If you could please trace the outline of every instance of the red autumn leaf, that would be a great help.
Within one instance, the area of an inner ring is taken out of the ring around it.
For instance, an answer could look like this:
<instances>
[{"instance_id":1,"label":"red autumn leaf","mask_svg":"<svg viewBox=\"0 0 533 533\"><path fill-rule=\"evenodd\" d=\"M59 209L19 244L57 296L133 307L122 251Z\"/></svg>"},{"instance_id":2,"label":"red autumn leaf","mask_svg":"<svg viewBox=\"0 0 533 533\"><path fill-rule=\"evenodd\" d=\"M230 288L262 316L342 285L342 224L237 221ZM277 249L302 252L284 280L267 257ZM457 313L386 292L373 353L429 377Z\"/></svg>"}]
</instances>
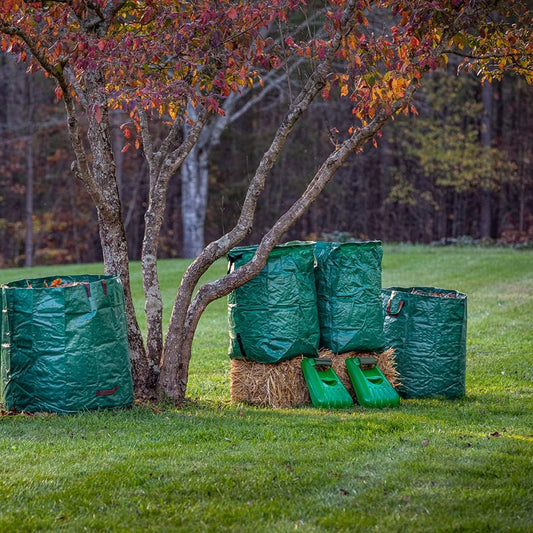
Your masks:
<instances>
[{"instance_id":1,"label":"red autumn leaf","mask_svg":"<svg viewBox=\"0 0 533 533\"><path fill-rule=\"evenodd\" d=\"M94 116L95 120L99 123L101 123L103 117L103 113L102 110L99 105L95 105L94 108Z\"/></svg>"},{"instance_id":2,"label":"red autumn leaf","mask_svg":"<svg viewBox=\"0 0 533 533\"><path fill-rule=\"evenodd\" d=\"M151 15L151 10L149 9L147 9L143 15L139 23L143 25L146 24L150 21Z\"/></svg>"},{"instance_id":3,"label":"red autumn leaf","mask_svg":"<svg viewBox=\"0 0 533 533\"><path fill-rule=\"evenodd\" d=\"M3 0L3 7L2 5L3 11L4 9L6 13L10 11L12 11L11 10L13 6L13 0Z\"/></svg>"},{"instance_id":4,"label":"red autumn leaf","mask_svg":"<svg viewBox=\"0 0 533 533\"><path fill-rule=\"evenodd\" d=\"M233 7L228 10L227 15L230 20L234 20L236 19L238 15L237 10Z\"/></svg>"}]
</instances>

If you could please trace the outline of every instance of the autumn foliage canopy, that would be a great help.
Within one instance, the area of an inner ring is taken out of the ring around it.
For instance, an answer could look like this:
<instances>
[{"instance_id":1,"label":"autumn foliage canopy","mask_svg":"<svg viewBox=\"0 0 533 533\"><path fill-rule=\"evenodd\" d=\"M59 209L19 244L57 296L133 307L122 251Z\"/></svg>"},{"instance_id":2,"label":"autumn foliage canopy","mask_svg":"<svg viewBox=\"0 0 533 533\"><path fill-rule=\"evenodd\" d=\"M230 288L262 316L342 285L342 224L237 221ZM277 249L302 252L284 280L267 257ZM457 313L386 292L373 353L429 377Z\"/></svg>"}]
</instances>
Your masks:
<instances>
[{"instance_id":1,"label":"autumn foliage canopy","mask_svg":"<svg viewBox=\"0 0 533 533\"><path fill-rule=\"evenodd\" d=\"M176 2L171 0L84 0L28 2L17 0L4 0L0 7L1 49L14 53L20 61L29 61L29 71L43 68L52 76L68 71L68 85L60 85L57 90L58 98L65 89L76 95L76 83L83 83L84 73L101 69L106 78L106 91L111 105L132 111L139 105L157 116L177 117L184 114L187 100L202 104L211 112L222 112L220 105L225 97L259 81L261 72L282 67L289 54L294 53L318 61L323 60L331 44L331 37L341 24L345 1L331 0L326 3L325 26L318 36L292 36L286 29L283 41L274 41L265 31L273 24L285 25L290 18L303 18L315 8L304 0L277 0L250 2L229 0ZM506 2L443 0L414 2L402 0L354 1L353 22L336 53L341 69L330 76L322 91L326 99L335 88L341 97L348 97L354 102L353 114L364 123L375 115L376 110L402 97L410 83L421 78L424 72L444 66L451 51L465 56L462 68L478 70L483 81L498 78L507 70L518 72L531 82L532 74L530 65L532 50L530 15L525 2ZM492 4L496 15L487 18Z\"/></svg>"}]
</instances>

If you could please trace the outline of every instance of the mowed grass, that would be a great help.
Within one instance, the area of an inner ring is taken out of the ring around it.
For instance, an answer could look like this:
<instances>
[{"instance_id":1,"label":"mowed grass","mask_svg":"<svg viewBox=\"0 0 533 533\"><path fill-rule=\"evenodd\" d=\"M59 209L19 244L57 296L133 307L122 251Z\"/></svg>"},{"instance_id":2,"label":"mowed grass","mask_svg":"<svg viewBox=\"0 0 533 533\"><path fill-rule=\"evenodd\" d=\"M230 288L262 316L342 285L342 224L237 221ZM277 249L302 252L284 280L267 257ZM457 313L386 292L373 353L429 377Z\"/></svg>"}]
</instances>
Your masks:
<instances>
[{"instance_id":1,"label":"mowed grass","mask_svg":"<svg viewBox=\"0 0 533 533\"><path fill-rule=\"evenodd\" d=\"M467 396L459 400L403 400L399 408L381 410L360 408L332 411L309 408L275 410L230 404L225 300L211 304L201 320L194 348L187 405L182 410L166 405L112 412L91 412L70 416L5 417L0 419L0 531L230 531L234 532L337 531L533 531L533 251L523 250L384 246L383 285L412 286L430 285L468 293ZM100 265L0 271L0 282L44 275L103 272ZM165 300L171 305L185 262L171 260L159 263ZM140 313L142 309L139 264L131 266ZM225 265L222 261L207 275L214 276L224 273Z\"/></svg>"}]
</instances>

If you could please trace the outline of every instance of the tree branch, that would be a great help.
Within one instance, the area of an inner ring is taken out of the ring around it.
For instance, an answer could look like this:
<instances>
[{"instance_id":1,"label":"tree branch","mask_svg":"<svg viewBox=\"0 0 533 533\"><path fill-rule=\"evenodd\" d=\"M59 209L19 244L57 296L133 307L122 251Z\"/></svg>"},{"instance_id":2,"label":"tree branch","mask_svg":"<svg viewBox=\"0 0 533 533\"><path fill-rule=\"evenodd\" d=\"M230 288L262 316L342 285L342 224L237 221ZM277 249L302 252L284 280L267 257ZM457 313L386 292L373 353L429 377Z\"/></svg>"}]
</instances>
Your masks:
<instances>
[{"instance_id":1,"label":"tree branch","mask_svg":"<svg viewBox=\"0 0 533 533\"><path fill-rule=\"evenodd\" d=\"M273 76L264 83L264 88L249 100L236 112L232 113L227 122L232 123L237 120L253 107L260 102L275 89L280 87L281 82L286 79L304 62L304 58L300 58L292 64L287 70L281 73L277 73L277 76Z\"/></svg>"},{"instance_id":2,"label":"tree branch","mask_svg":"<svg viewBox=\"0 0 533 533\"><path fill-rule=\"evenodd\" d=\"M393 103L389 110L382 110L364 127L356 131L329 155L308 185L305 191L277 221L271 229L263 237L252 260L235 271L215 281L202 286L192 301L188 314L186 329L194 330L201 315L209 303L228 294L254 277L265 265L270 252L286 232L305 212L316 199L350 154L362 146L376 135L387 121L411 99L419 84L415 79L408 87L404 96Z\"/></svg>"},{"instance_id":3,"label":"tree branch","mask_svg":"<svg viewBox=\"0 0 533 533\"><path fill-rule=\"evenodd\" d=\"M147 161L150 167L154 167L154 158L153 143L151 134L149 128L149 122L147 117L146 112L143 108L139 106L137 110L138 111L140 128L142 141L143 145L143 150Z\"/></svg>"},{"instance_id":4,"label":"tree branch","mask_svg":"<svg viewBox=\"0 0 533 533\"><path fill-rule=\"evenodd\" d=\"M18 26L11 24L0 23L0 33L20 38L28 48L30 52L35 58L44 70L51 76L55 78L63 91L66 92L68 84L63 74L63 65L59 64L54 65L38 47L32 38Z\"/></svg>"},{"instance_id":5,"label":"tree branch","mask_svg":"<svg viewBox=\"0 0 533 533\"><path fill-rule=\"evenodd\" d=\"M197 141L200 134L204 126L208 119L209 114L203 106L199 106L199 109L196 120L187 133L184 140L177 149L176 149L168 155L163 165L167 167L172 175L183 163L183 162Z\"/></svg>"},{"instance_id":6,"label":"tree branch","mask_svg":"<svg viewBox=\"0 0 533 533\"><path fill-rule=\"evenodd\" d=\"M478 55L476 54L471 54L455 49L445 49L443 53L456 55L468 59L478 60L482 60L501 59L512 58L516 61L516 57L525 58L529 58L533 57L533 53L524 52L512 53L508 53L498 54L494 53Z\"/></svg>"}]
</instances>

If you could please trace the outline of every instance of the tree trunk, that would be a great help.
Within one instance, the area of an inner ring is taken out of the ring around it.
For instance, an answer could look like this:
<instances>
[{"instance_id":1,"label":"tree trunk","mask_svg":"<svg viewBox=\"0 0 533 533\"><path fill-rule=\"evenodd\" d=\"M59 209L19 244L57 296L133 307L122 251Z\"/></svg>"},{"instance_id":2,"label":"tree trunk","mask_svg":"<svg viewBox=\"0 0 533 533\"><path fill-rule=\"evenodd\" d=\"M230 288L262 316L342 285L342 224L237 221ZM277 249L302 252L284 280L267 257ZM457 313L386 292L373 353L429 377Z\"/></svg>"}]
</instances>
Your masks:
<instances>
[{"instance_id":1,"label":"tree trunk","mask_svg":"<svg viewBox=\"0 0 533 533\"><path fill-rule=\"evenodd\" d=\"M189 154L181 168L182 188L182 212L183 234L183 248L182 255L186 258L194 258L198 256L205 246L204 237L204 227L206 212L208 189L209 161L210 150L204 149L200 146L196 145Z\"/></svg>"},{"instance_id":2,"label":"tree trunk","mask_svg":"<svg viewBox=\"0 0 533 533\"><path fill-rule=\"evenodd\" d=\"M114 178L114 164L112 158L112 151L110 143L105 151L100 151L98 147L94 147L95 158L102 162L108 157L107 165L100 169L95 169L95 178L100 184L104 205L97 203L98 220L105 272L107 274L119 275L123 283L128 329L128 336L133 378L136 396L151 396L150 388L150 373L142 336L137 320L132 298L130 280L128 250L124 226L122 222L121 207L117 184ZM107 144L107 132L99 126L95 130L93 123L89 127L89 136L95 144L94 136L102 136L98 143Z\"/></svg>"},{"instance_id":3,"label":"tree trunk","mask_svg":"<svg viewBox=\"0 0 533 533\"><path fill-rule=\"evenodd\" d=\"M128 248L121 210L121 205L115 171L116 170L112 144L107 99L103 90L104 78L99 71L88 73L85 80L85 92L79 96L88 120L87 138L92 156L92 166L90 166L79 124L77 106L69 94L70 89L65 79L57 78L63 90L69 134L76 159L74 167L75 174L84 184L92 199L97 210L105 273L120 276L123 285L127 320L130 355L135 393L137 397L151 396L150 387L150 370L142 336L137 320L132 298L130 282Z\"/></svg>"},{"instance_id":4,"label":"tree trunk","mask_svg":"<svg viewBox=\"0 0 533 533\"><path fill-rule=\"evenodd\" d=\"M163 344L162 331L162 322L163 304L158 277L157 264L159 237L165 210L166 186L162 189L156 184L160 178L151 168L150 175L150 193L149 204L145 214L145 227L142 250L143 287L145 295L145 310L147 326L147 338L146 345L148 358L154 371L157 372ZM168 182L168 177L164 177L165 182ZM150 385L155 388L155 381Z\"/></svg>"},{"instance_id":5,"label":"tree trunk","mask_svg":"<svg viewBox=\"0 0 533 533\"><path fill-rule=\"evenodd\" d=\"M33 135L30 134L27 139L26 159L27 167L27 176L25 200L26 224L25 253L25 267L33 267L34 238L33 225L34 201L33 203L34 184L34 140Z\"/></svg>"},{"instance_id":6,"label":"tree trunk","mask_svg":"<svg viewBox=\"0 0 533 533\"><path fill-rule=\"evenodd\" d=\"M122 281L124 291L128 330L128 337L130 352L130 358L136 397L152 397L151 376L142 336L136 317L131 291L129 271L129 264L125 232L121 223L120 208L114 213L106 209L102 212L97 207L105 272L107 274L119 275Z\"/></svg>"},{"instance_id":7,"label":"tree trunk","mask_svg":"<svg viewBox=\"0 0 533 533\"><path fill-rule=\"evenodd\" d=\"M482 92L483 112L481 134L481 143L486 153L486 157L490 158L488 151L490 150L492 138L492 121L493 99L493 89L490 83L485 82L482 86ZM487 239L491 237L491 207L492 200L490 186L486 185L482 187L480 202L480 238Z\"/></svg>"},{"instance_id":8,"label":"tree trunk","mask_svg":"<svg viewBox=\"0 0 533 533\"><path fill-rule=\"evenodd\" d=\"M153 145L146 114L140 109L139 114L144 153L149 167L150 182L149 189L149 204L145 214L145 227L141 259L143 276L143 285L145 296L145 309L147 324L147 359L150 365L147 384L150 389L154 394L157 385L159 373L159 365L163 349L162 322L163 305L158 275L157 264L159 237L164 218L168 186L170 180L197 142L207 119L207 113L202 107L195 116L196 121L187 131L185 137L178 147L173 150L179 130L179 122L174 123L169 133L156 152Z\"/></svg>"},{"instance_id":9,"label":"tree trunk","mask_svg":"<svg viewBox=\"0 0 533 533\"><path fill-rule=\"evenodd\" d=\"M208 194L209 172L209 164L212 150L220 141L221 136L230 119L236 104L236 95L231 94L226 100L224 106L225 114L212 116L203 128L199 135L196 143L191 149L181 166L182 190L182 203L181 207L182 217L183 237L182 256L186 258L194 258L200 255L205 246L205 238L204 231ZM198 111L189 103L187 110L189 116L198 122ZM184 136L190 135L191 125L184 124Z\"/></svg>"}]
</instances>

